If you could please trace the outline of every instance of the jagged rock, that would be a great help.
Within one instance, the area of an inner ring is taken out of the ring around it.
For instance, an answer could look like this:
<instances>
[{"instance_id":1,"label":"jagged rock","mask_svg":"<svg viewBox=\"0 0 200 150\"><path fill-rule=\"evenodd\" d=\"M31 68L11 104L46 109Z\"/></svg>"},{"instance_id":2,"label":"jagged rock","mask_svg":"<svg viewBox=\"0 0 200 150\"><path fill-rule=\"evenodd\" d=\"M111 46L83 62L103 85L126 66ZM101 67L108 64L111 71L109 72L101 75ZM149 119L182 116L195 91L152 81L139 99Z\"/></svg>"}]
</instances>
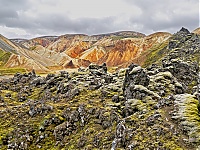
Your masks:
<instances>
[{"instance_id":1,"label":"jagged rock","mask_svg":"<svg viewBox=\"0 0 200 150\"><path fill-rule=\"evenodd\" d=\"M11 93L6 93L6 95L5 96L9 98L13 97L12 96Z\"/></svg>"},{"instance_id":2,"label":"jagged rock","mask_svg":"<svg viewBox=\"0 0 200 150\"><path fill-rule=\"evenodd\" d=\"M172 106L170 105L174 104L174 99L175 101L174 96L175 95L170 95L166 98L160 99L156 106L154 107L158 109L159 108L167 106Z\"/></svg>"},{"instance_id":3,"label":"jagged rock","mask_svg":"<svg viewBox=\"0 0 200 150\"><path fill-rule=\"evenodd\" d=\"M111 124L110 120L106 120L102 122L102 126L104 130L105 129L111 126Z\"/></svg>"},{"instance_id":4,"label":"jagged rock","mask_svg":"<svg viewBox=\"0 0 200 150\"><path fill-rule=\"evenodd\" d=\"M34 86L39 86L43 84L45 84L45 80L41 77L36 77L30 84Z\"/></svg>"},{"instance_id":5,"label":"jagged rock","mask_svg":"<svg viewBox=\"0 0 200 150\"><path fill-rule=\"evenodd\" d=\"M80 148L84 147L85 143L86 145L87 138L85 136L81 136L81 137L78 142L78 145L76 145Z\"/></svg>"},{"instance_id":6,"label":"jagged rock","mask_svg":"<svg viewBox=\"0 0 200 150\"><path fill-rule=\"evenodd\" d=\"M44 79L48 80L56 76L54 75L56 74L47 74L46 78Z\"/></svg>"},{"instance_id":7,"label":"jagged rock","mask_svg":"<svg viewBox=\"0 0 200 150\"><path fill-rule=\"evenodd\" d=\"M180 83L175 83L175 90L176 94L183 94L185 91L183 87Z\"/></svg>"},{"instance_id":8,"label":"jagged rock","mask_svg":"<svg viewBox=\"0 0 200 150\"><path fill-rule=\"evenodd\" d=\"M44 104L43 102L37 103L32 100L30 100L28 101L29 105L29 111L28 112L31 117L35 116L37 114L44 114L42 113L46 114L47 112L51 112L53 109L53 107L49 105Z\"/></svg>"},{"instance_id":9,"label":"jagged rock","mask_svg":"<svg viewBox=\"0 0 200 150\"><path fill-rule=\"evenodd\" d=\"M107 75L104 77L105 83L109 84L112 83L113 79L113 77L109 75Z\"/></svg>"},{"instance_id":10,"label":"jagged rock","mask_svg":"<svg viewBox=\"0 0 200 150\"><path fill-rule=\"evenodd\" d=\"M112 145L111 150L116 150L117 144L118 144L118 140L119 139L115 138L112 143Z\"/></svg>"},{"instance_id":11,"label":"jagged rock","mask_svg":"<svg viewBox=\"0 0 200 150\"><path fill-rule=\"evenodd\" d=\"M0 101L1 103L4 102L4 98L0 95Z\"/></svg>"},{"instance_id":12,"label":"jagged rock","mask_svg":"<svg viewBox=\"0 0 200 150\"><path fill-rule=\"evenodd\" d=\"M20 102L26 101L27 99L27 95L23 94L24 95L19 94L18 97L19 97L18 100Z\"/></svg>"},{"instance_id":13,"label":"jagged rock","mask_svg":"<svg viewBox=\"0 0 200 150\"><path fill-rule=\"evenodd\" d=\"M136 144L134 143L130 143L132 144L128 145L128 150L134 150L134 149L136 146Z\"/></svg>"},{"instance_id":14,"label":"jagged rock","mask_svg":"<svg viewBox=\"0 0 200 150\"><path fill-rule=\"evenodd\" d=\"M122 121L117 125L116 130L116 138L124 138L126 133L125 134L126 128L124 123L126 122Z\"/></svg>"},{"instance_id":15,"label":"jagged rock","mask_svg":"<svg viewBox=\"0 0 200 150\"><path fill-rule=\"evenodd\" d=\"M145 87L141 85L135 85L132 83L128 86L130 87L127 87L125 91L125 95L127 99L131 99L135 98L133 99L138 99L142 100L143 99L147 96L151 96L151 97L159 99L160 97L160 96L152 91L149 90Z\"/></svg>"},{"instance_id":16,"label":"jagged rock","mask_svg":"<svg viewBox=\"0 0 200 150\"><path fill-rule=\"evenodd\" d=\"M90 69L97 69L95 70L99 69L99 65L93 64L91 64L87 67Z\"/></svg>"},{"instance_id":17,"label":"jagged rock","mask_svg":"<svg viewBox=\"0 0 200 150\"><path fill-rule=\"evenodd\" d=\"M124 145L126 140L125 138L126 136L126 127L124 121L122 121L117 125L116 129L116 133L114 141L113 139L111 150L115 150L118 146L118 145L122 144L120 145Z\"/></svg>"},{"instance_id":18,"label":"jagged rock","mask_svg":"<svg viewBox=\"0 0 200 150\"><path fill-rule=\"evenodd\" d=\"M85 68L79 67L78 70L78 72L85 72L87 70Z\"/></svg>"},{"instance_id":19,"label":"jagged rock","mask_svg":"<svg viewBox=\"0 0 200 150\"><path fill-rule=\"evenodd\" d=\"M74 88L76 89L73 89L71 93L72 93L72 98L79 95L80 93L80 89L78 88Z\"/></svg>"},{"instance_id":20,"label":"jagged rock","mask_svg":"<svg viewBox=\"0 0 200 150\"><path fill-rule=\"evenodd\" d=\"M94 64L90 64L89 66L89 70L93 75L98 76L105 75L107 72L107 67L105 63L103 64L101 65L103 66L101 66Z\"/></svg>"},{"instance_id":21,"label":"jagged rock","mask_svg":"<svg viewBox=\"0 0 200 150\"><path fill-rule=\"evenodd\" d=\"M161 115L159 113L155 113L155 114L147 118L146 122L148 126L151 126L155 124L159 117L160 119Z\"/></svg>"},{"instance_id":22,"label":"jagged rock","mask_svg":"<svg viewBox=\"0 0 200 150\"><path fill-rule=\"evenodd\" d=\"M102 86L101 80L97 78L96 79L92 79L89 83L89 89L93 90L98 89Z\"/></svg>"},{"instance_id":23,"label":"jagged rock","mask_svg":"<svg viewBox=\"0 0 200 150\"><path fill-rule=\"evenodd\" d=\"M60 71L60 76L66 78L68 78L69 75L68 72L64 71Z\"/></svg>"},{"instance_id":24,"label":"jagged rock","mask_svg":"<svg viewBox=\"0 0 200 150\"><path fill-rule=\"evenodd\" d=\"M128 70L126 72L123 88L124 92L124 96L128 98L135 98L132 96L133 92L132 94L131 90L134 85L139 85L148 86L149 84L149 78L146 72L141 67L134 64L133 64L131 65L130 65ZM142 96L138 97L138 98L142 98L140 97Z\"/></svg>"},{"instance_id":25,"label":"jagged rock","mask_svg":"<svg viewBox=\"0 0 200 150\"><path fill-rule=\"evenodd\" d=\"M58 85L57 90L57 95L59 93L63 94L67 93L70 89L70 87L69 89L70 85L65 83L65 84L62 83Z\"/></svg>"},{"instance_id":26,"label":"jagged rock","mask_svg":"<svg viewBox=\"0 0 200 150\"><path fill-rule=\"evenodd\" d=\"M55 127L54 134L56 141L62 141L65 135L69 135L70 134L69 131L71 131L71 127L70 129L71 125L69 122L65 122Z\"/></svg>"},{"instance_id":27,"label":"jagged rock","mask_svg":"<svg viewBox=\"0 0 200 150\"><path fill-rule=\"evenodd\" d=\"M182 82L180 83L185 84L185 88L191 83L197 80L197 68L196 64L189 64L185 62L183 62L179 60L174 59L170 61L169 60L168 64L165 64L166 68L171 72L173 76L177 78L179 82Z\"/></svg>"},{"instance_id":28,"label":"jagged rock","mask_svg":"<svg viewBox=\"0 0 200 150\"><path fill-rule=\"evenodd\" d=\"M79 119L79 112L77 111L72 111L70 115L69 113L69 121L72 122L77 122Z\"/></svg>"},{"instance_id":29,"label":"jagged rock","mask_svg":"<svg viewBox=\"0 0 200 150\"><path fill-rule=\"evenodd\" d=\"M78 108L79 118L80 116L80 122L81 124L79 125L84 126L87 122L87 114L85 110L84 105L80 105Z\"/></svg>"},{"instance_id":30,"label":"jagged rock","mask_svg":"<svg viewBox=\"0 0 200 150\"><path fill-rule=\"evenodd\" d=\"M58 125L62 123L63 121L57 116L53 116L51 117L52 123L53 124Z\"/></svg>"},{"instance_id":31,"label":"jagged rock","mask_svg":"<svg viewBox=\"0 0 200 150\"><path fill-rule=\"evenodd\" d=\"M112 101L118 103L119 101L119 96L118 95L114 95L112 98Z\"/></svg>"},{"instance_id":32,"label":"jagged rock","mask_svg":"<svg viewBox=\"0 0 200 150\"><path fill-rule=\"evenodd\" d=\"M32 116L33 116L37 113L34 105L32 105L31 107L30 105L29 115Z\"/></svg>"},{"instance_id":33,"label":"jagged rock","mask_svg":"<svg viewBox=\"0 0 200 150\"><path fill-rule=\"evenodd\" d=\"M93 140L93 144L95 147L99 147L100 143L99 134L95 136L94 136Z\"/></svg>"},{"instance_id":34,"label":"jagged rock","mask_svg":"<svg viewBox=\"0 0 200 150\"><path fill-rule=\"evenodd\" d=\"M105 71L103 72L107 73L107 67L106 63L103 63L101 66L101 68Z\"/></svg>"},{"instance_id":35,"label":"jagged rock","mask_svg":"<svg viewBox=\"0 0 200 150\"><path fill-rule=\"evenodd\" d=\"M138 104L137 103L138 100L134 99L128 99L128 100L125 104L125 106L123 110L122 111L122 116L125 117L129 116L138 111L137 105L136 107L134 106Z\"/></svg>"},{"instance_id":36,"label":"jagged rock","mask_svg":"<svg viewBox=\"0 0 200 150\"><path fill-rule=\"evenodd\" d=\"M119 117L117 113L115 111L111 111L110 115L110 119L111 123L114 123L114 121L118 122L119 121Z\"/></svg>"}]
</instances>

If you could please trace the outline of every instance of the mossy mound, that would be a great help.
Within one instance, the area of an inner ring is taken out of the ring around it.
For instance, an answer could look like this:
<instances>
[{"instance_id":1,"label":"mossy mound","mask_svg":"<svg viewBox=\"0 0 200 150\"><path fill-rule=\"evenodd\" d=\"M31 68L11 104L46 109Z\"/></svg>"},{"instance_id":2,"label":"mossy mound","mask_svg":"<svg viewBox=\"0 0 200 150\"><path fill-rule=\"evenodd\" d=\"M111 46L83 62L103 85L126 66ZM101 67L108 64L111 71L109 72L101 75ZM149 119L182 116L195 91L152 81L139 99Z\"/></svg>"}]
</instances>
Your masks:
<instances>
[{"instance_id":1,"label":"mossy mound","mask_svg":"<svg viewBox=\"0 0 200 150\"><path fill-rule=\"evenodd\" d=\"M192 142L196 143L200 143L200 125L199 108L199 103L197 99L194 95L187 94L183 94L181 95L176 95L175 98L175 106L177 110L174 114L173 119L178 119L180 120L180 124L179 126L183 129L181 130L186 130L189 137L189 141Z\"/></svg>"},{"instance_id":2,"label":"mossy mound","mask_svg":"<svg viewBox=\"0 0 200 150\"><path fill-rule=\"evenodd\" d=\"M11 55L11 53L10 52L6 52L0 49L0 67L1 67L7 62Z\"/></svg>"}]
</instances>

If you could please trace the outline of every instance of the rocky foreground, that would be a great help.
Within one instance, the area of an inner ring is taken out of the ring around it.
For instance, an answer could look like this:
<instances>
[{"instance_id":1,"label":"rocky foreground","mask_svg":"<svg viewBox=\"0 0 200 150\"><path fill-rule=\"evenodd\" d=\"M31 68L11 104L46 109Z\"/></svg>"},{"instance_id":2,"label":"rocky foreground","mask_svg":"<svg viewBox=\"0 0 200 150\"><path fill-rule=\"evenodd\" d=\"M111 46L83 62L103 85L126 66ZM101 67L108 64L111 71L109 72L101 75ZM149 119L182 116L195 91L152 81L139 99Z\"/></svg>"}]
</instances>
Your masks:
<instances>
[{"instance_id":1,"label":"rocky foreground","mask_svg":"<svg viewBox=\"0 0 200 150\"><path fill-rule=\"evenodd\" d=\"M91 64L88 68L79 68L78 72L71 72L63 71L58 74L49 74L45 77L41 77L33 71L29 73L22 74L18 73L11 78L0 81L0 149L44 149L42 150L51 149L83 149L87 150L94 149L113 149L111 150L124 149L130 150L137 149L158 149L163 150L186 149L195 150L200 147L200 131L199 100L200 79L198 59L199 57L199 36L190 33L186 29L182 29L171 38L167 47L155 52L146 62L147 67L144 68L136 64L132 64L127 68L121 69L113 73L109 73L106 64L100 65ZM159 55L159 59L155 60Z\"/></svg>"}]
</instances>

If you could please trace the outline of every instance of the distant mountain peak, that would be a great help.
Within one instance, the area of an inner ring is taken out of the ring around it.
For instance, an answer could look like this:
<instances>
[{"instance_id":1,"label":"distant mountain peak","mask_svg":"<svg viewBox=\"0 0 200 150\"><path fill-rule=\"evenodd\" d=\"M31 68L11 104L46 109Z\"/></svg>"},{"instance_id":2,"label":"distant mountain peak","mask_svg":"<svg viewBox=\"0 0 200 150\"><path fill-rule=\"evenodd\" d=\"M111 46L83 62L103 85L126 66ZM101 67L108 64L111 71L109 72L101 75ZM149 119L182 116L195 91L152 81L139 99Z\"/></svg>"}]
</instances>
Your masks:
<instances>
[{"instance_id":1,"label":"distant mountain peak","mask_svg":"<svg viewBox=\"0 0 200 150\"><path fill-rule=\"evenodd\" d=\"M182 27L180 31L178 32L183 32L189 34L191 32L189 30L183 27Z\"/></svg>"}]
</instances>

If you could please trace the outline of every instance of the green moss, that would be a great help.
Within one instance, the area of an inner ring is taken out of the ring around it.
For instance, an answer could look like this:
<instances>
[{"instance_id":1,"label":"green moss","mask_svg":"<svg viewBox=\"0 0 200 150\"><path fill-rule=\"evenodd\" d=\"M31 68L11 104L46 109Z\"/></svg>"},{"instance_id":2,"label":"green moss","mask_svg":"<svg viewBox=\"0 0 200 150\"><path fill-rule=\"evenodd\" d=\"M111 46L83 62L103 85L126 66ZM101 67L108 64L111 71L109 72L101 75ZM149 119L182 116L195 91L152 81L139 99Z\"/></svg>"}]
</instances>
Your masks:
<instances>
[{"instance_id":1,"label":"green moss","mask_svg":"<svg viewBox=\"0 0 200 150\"><path fill-rule=\"evenodd\" d=\"M176 150L182 150L182 148L174 143L173 141L168 141L164 143L164 147L167 149Z\"/></svg>"},{"instance_id":2,"label":"green moss","mask_svg":"<svg viewBox=\"0 0 200 150\"><path fill-rule=\"evenodd\" d=\"M14 75L16 73L26 73L26 69L22 68L0 68L0 75Z\"/></svg>"},{"instance_id":3,"label":"green moss","mask_svg":"<svg viewBox=\"0 0 200 150\"><path fill-rule=\"evenodd\" d=\"M11 55L11 53L7 52L4 51L0 49L0 67L1 67L7 62Z\"/></svg>"},{"instance_id":4,"label":"green moss","mask_svg":"<svg viewBox=\"0 0 200 150\"><path fill-rule=\"evenodd\" d=\"M108 72L113 73L117 71L118 67L113 67L109 66L107 67L108 71Z\"/></svg>"},{"instance_id":5,"label":"green moss","mask_svg":"<svg viewBox=\"0 0 200 150\"><path fill-rule=\"evenodd\" d=\"M178 105L179 109L178 114L176 117L180 119L181 122L180 123L183 128L187 128L188 132L189 140L190 138L194 139L194 142L199 143L200 143L200 133L199 135L200 129L200 125L199 108L198 110L199 103L197 99L192 95L188 94L186 94L178 97L176 97L176 101L175 102L180 105Z\"/></svg>"},{"instance_id":6,"label":"green moss","mask_svg":"<svg viewBox=\"0 0 200 150\"><path fill-rule=\"evenodd\" d=\"M156 62L166 55L164 54L167 54L167 48L169 41L167 40L162 43L157 45L155 45L149 49L144 52L145 53L147 53L146 56L147 54L146 58L147 58L143 65L141 66L146 67ZM142 55L144 55L143 53Z\"/></svg>"},{"instance_id":7,"label":"green moss","mask_svg":"<svg viewBox=\"0 0 200 150\"><path fill-rule=\"evenodd\" d=\"M4 68L4 66L7 62L11 55L11 54L10 52L6 52L0 49L0 75L12 75L18 72L20 73L24 73L27 71L23 68Z\"/></svg>"},{"instance_id":8,"label":"green moss","mask_svg":"<svg viewBox=\"0 0 200 150\"><path fill-rule=\"evenodd\" d=\"M28 95L28 99L37 100L41 97L42 97L43 93L43 91L39 88L34 88L32 89L33 91L29 97Z\"/></svg>"},{"instance_id":9,"label":"green moss","mask_svg":"<svg viewBox=\"0 0 200 150\"><path fill-rule=\"evenodd\" d=\"M2 90L1 93L2 91L1 96L5 97L4 98L4 100L7 104L7 106L14 107L12 106L17 106L23 104L23 102L19 102L17 96L18 93L16 92L11 91L7 90ZM12 94L11 95L11 98L7 97L4 96L8 93Z\"/></svg>"},{"instance_id":10,"label":"green moss","mask_svg":"<svg viewBox=\"0 0 200 150\"><path fill-rule=\"evenodd\" d=\"M193 82L189 83L187 91L188 93L192 93L190 92L194 89L192 88L197 85L197 81L191 81Z\"/></svg>"}]
</instances>

